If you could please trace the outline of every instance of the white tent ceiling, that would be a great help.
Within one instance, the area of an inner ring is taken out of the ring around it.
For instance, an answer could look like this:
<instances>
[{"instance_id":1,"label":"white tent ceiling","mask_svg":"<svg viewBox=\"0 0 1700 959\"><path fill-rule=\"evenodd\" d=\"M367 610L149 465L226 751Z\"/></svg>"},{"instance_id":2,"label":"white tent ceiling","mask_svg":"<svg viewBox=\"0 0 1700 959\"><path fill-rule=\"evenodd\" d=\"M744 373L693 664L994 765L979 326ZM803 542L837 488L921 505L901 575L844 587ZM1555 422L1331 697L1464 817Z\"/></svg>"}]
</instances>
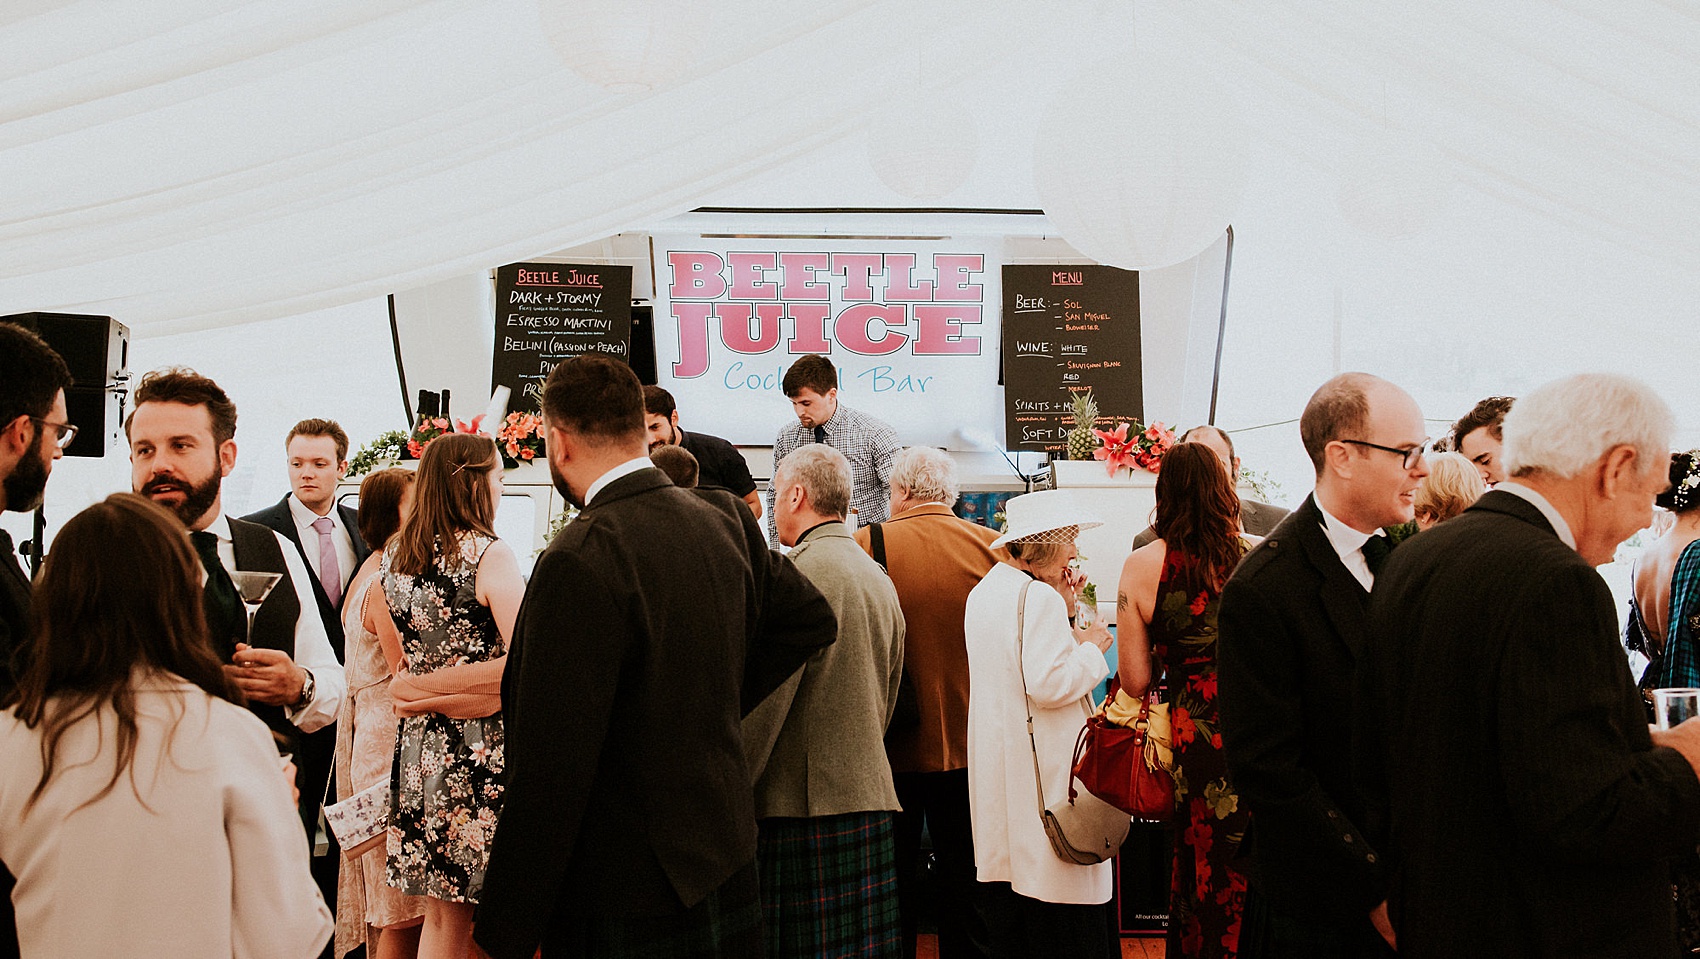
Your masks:
<instances>
[{"instance_id":1,"label":"white tent ceiling","mask_svg":"<svg viewBox=\"0 0 1700 959\"><path fill-rule=\"evenodd\" d=\"M1687 411L1700 403L1692 374L1700 210L1700 7L1675 0L1503 0L1499 2L1188 0L980 0L718 0L691 70L652 94L612 94L572 73L543 34L537 4L569 0L161 0L151 3L15 0L0 6L0 312L51 309L114 314L145 338L224 327L339 306L654 224L698 206L909 206L870 172L863 129L871 117L918 102L964 104L978 127L978 159L968 180L938 206L1036 208L1032 141L1051 95L1099 59L1157 52L1192 62L1233 93L1250 125L1249 184L1239 207L1222 420L1238 427L1292 416L1312 386L1340 366L1373 369L1410 385L1433 416L1453 416L1480 394L1518 391L1571 368L1638 370ZM1357 198L1351 222L1339 208L1342 191Z\"/></svg>"}]
</instances>

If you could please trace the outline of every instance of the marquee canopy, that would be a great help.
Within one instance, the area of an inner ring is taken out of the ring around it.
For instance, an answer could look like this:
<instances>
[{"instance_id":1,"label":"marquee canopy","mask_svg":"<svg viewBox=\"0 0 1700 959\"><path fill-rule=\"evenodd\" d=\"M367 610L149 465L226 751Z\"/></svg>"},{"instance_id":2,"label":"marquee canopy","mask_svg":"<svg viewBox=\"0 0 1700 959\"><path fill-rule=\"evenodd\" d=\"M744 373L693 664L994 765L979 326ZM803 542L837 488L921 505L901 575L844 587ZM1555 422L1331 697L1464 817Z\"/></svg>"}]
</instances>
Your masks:
<instances>
[{"instance_id":1,"label":"marquee canopy","mask_svg":"<svg viewBox=\"0 0 1700 959\"><path fill-rule=\"evenodd\" d=\"M1686 4L1645 0L1514 0L1505 3L1241 0L815 0L635 0L613 5L631 17L708 15L670 60L684 72L650 92L612 92L568 68L598 49L587 0L186 0L149 4L16 0L0 7L0 309L112 313L144 338L241 324L347 304L655 224L699 206L1036 208L1035 133L1056 128L1054 95L1108 73L1102 62L1162 56L1209 77L1236 103L1249 135L1223 147L1244 152L1245 189L1232 214L1236 238L1223 416L1238 427L1292 416L1310 387L1337 367L1369 368L1412 384L1429 411L1450 416L1484 393L1518 391L1571 368L1637 370L1686 410L1700 399L1691 372L1700 218L1700 12ZM922 110L967 119L935 129L974 163L962 186L925 203L894 193L868 164L868 124ZM1108 117L1136 94L1106 84L1093 106Z\"/></svg>"}]
</instances>

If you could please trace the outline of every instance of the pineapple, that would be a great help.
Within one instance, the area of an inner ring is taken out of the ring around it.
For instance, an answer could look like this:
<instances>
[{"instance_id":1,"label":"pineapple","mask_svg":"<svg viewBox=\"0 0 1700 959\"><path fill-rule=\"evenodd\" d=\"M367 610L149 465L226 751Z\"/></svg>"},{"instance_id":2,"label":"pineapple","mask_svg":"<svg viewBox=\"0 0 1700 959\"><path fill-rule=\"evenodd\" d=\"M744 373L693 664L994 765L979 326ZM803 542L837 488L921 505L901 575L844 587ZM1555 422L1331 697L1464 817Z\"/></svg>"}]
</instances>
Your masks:
<instances>
[{"instance_id":1,"label":"pineapple","mask_svg":"<svg viewBox=\"0 0 1700 959\"><path fill-rule=\"evenodd\" d=\"M1067 435L1067 452L1069 460L1087 460L1092 459L1097 440L1092 431L1099 415L1098 406L1090 390L1074 394L1072 412L1074 425Z\"/></svg>"}]
</instances>

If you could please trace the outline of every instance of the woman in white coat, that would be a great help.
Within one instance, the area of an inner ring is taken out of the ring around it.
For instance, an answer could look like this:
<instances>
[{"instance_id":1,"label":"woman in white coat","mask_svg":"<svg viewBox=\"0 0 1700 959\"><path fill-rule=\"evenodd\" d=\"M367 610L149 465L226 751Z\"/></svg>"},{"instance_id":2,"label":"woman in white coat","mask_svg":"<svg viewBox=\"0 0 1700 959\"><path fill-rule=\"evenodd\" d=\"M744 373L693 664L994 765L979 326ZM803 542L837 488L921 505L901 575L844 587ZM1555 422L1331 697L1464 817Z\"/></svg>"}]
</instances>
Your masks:
<instances>
[{"instance_id":1,"label":"woman in white coat","mask_svg":"<svg viewBox=\"0 0 1700 959\"><path fill-rule=\"evenodd\" d=\"M1007 505L1008 531L991 545L1006 547L1013 559L993 567L969 595L964 616L969 668L968 755L970 804L977 872L994 957L1106 959L1119 954L1108 906L1113 887L1112 864L1079 865L1063 861L1053 851L1042 824L1034 780L1035 748L1047 804L1066 795L1075 740L1087 717L1083 698L1108 675L1109 633L1101 623L1077 630L1071 625L1078 589L1084 578L1070 568L1078 531L1102 524L1071 506L1062 491L1044 491L1013 498ZM1024 584L1031 584L1026 593L1019 661L1017 654L1018 605ZM1026 730L1029 706L1033 717L1033 737Z\"/></svg>"},{"instance_id":2,"label":"woman in white coat","mask_svg":"<svg viewBox=\"0 0 1700 959\"><path fill-rule=\"evenodd\" d=\"M101 956L153 959L313 959L329 938L333 922L310 873L291 787L267 726L242 706L211 645L202 608L201 566L175 516L141 496L118 493L72 517L57 537L35 590L30 638L19 651L19 686L0 703L0 859L18 880L12 895L22 958Z\"/></svg>"}]
</instances>

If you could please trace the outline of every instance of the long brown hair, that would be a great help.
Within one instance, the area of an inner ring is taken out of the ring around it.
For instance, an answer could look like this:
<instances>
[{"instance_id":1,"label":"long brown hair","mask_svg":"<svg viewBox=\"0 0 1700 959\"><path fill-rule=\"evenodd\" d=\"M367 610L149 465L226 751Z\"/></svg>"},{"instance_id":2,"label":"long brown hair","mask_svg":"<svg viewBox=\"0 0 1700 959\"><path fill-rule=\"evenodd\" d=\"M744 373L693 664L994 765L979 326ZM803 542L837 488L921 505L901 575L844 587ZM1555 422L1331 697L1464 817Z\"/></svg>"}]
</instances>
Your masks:
<instances>
[{"instance_id":1,"label":"long brown hair","mask_svg":"<svg viewBox=\"0 0 1700 959\"><path fill-rule=\"evenodd\" d=\"M226 678L212 645L203 610L200 562L191 549L183 527L171 512L139 495L120 492L84 510L68 521L54 540L33 595L29 637L21 653L25 666L15 691L4 702L28 728L42 727L42 774L25 807L34 804L51 780L62 737L72 726L110 706L117 718L115 769L105 788L87 801L92 803L108 794L134 759L138 735L132 671L141 666L173 673L212 695L239 704L244 698Z\"/></svg>"},{"instance_id":2,"label":"long brown hair","mask_svg":"<svg viewBox=\"0 0 1700 959\"><path fill-rule=\"evenodd\" d=\"M495 504L488 483L488 472L501 467L493 439L477 434L454 433L440 436L426 446L417 471L413 506L396 537L396 551L391 568L399 574L420 575L426 571L440 552L446 553L455 550L459 534L470 531L494 537Z\"/></svg>"},{"instance_id":3,"label":"long brown hair","mask_svg":"<svg viewBox=\"0 0 1700 959\"><path fill-rule=\"evenodd\" d=\"M402 521L401 506L408 488L416 481L413 472L403 468L395 467L372 473L363 480L359 488L358 528L362 538L371 550L380 551L388 541L399 529Z\"/></svg>"},{"instance_id":4,"label":"long brown hair","mask_svg":"<svg viewBox=\"0 0 1700 959\"><path fill-rule=\"evenodd\" d=\"M1217 453L1199 443L1180 443L1164 454L1155 487L1156 506L1153 529L1168 547L1196 559L1203 574L1219 589L1243 555L1239 531L1240 500Z\"/></svg>"}]
</instances>

